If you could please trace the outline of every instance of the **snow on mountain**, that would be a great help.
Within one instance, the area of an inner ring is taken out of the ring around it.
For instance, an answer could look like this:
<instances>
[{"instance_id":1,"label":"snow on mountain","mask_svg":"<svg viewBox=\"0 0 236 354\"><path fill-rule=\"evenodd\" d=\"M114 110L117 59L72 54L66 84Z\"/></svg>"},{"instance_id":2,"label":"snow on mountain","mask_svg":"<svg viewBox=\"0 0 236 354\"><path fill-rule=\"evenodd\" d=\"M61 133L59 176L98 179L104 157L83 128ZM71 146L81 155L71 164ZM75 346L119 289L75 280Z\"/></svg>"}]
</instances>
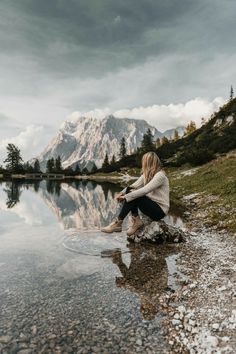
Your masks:
<instances>
[{"instance_id":1,"label":"snow on mountain","mask_svg":"<svg viewBox=\"0 0 236 354\"><path fill-rule=\"evenodd\" d=\"M64 122L57 136L53 139L42 153L38 157L42 168L45 168L47 159L61 155L62 164L64 168L71 166L74 167L78 162L81 167L91 168L95 161L97 168L101 166L106 153L111 160L113 154L118 159L121 138L125 137L127 152L129 154L133 152L141 143L144 134L149 127L155 139L164 135L154 127L148 124L145 120L141 120L125 118L116 118L112 114L102 119L83 117L79 117L73 120ZM173 135L174 130L169 130L167 136Z\"/></svg>"}]
</instances>

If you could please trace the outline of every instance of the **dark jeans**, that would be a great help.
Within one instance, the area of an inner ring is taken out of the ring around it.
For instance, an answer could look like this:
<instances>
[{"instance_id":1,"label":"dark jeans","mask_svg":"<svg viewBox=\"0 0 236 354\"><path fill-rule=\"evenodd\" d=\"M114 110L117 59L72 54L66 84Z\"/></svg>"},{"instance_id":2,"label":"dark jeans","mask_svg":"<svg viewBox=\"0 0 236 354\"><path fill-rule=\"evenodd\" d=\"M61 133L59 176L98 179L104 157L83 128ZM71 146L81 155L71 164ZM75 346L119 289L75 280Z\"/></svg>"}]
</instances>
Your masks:
<instances>
[{"instance_id":1,"label":"dark jeans","mask_svg":"<svg viewBox=\"0 0 236 354\"><path fill-rule=\"evenodd\" d=\"M139 210L144 214L149 217L153 220L157 221L165 217L165 214L159 205L148 197L147 196L143 196L138 198L137 198L129 202L125 200L118 217L118 219L122 220L127 216L129 212L131 212L133 216L138 216L138 210ZM130 192L131 188L127 186L126 193Z\"/></svg>"}]
</instances>

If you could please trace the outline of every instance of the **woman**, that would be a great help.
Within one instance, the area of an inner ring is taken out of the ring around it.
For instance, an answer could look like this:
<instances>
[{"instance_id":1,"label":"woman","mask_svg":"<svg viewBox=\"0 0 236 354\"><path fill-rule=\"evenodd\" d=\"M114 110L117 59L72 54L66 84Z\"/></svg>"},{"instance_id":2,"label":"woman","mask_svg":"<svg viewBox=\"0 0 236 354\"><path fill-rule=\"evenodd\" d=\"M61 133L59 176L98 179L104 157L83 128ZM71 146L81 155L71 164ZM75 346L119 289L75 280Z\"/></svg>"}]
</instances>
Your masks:
<instances>
[{"instance_id":1,"label":"woman","mask_svg":"<svg viewBox=\"0 0 236 354\"><path fill-rule=\"evenodd\" d=\"M127 235L129 236L135 233L138 229L142 227L143 223L138 213L138 210L152 219L156 221L161 219L167 215L169 208L169 182L165 173L161 168L160 160L156 153L152 152L144 153L142 160L142 174L137 181L133 183L130 187L126 188L119 193L115 198L119 201L124 201L124 203L119 214L118 218L109 225L100 230L107 233L122 232L122 223L126 216L131 212L132 216L132 224L127 231Z\"/></svg>"}]
</instances>

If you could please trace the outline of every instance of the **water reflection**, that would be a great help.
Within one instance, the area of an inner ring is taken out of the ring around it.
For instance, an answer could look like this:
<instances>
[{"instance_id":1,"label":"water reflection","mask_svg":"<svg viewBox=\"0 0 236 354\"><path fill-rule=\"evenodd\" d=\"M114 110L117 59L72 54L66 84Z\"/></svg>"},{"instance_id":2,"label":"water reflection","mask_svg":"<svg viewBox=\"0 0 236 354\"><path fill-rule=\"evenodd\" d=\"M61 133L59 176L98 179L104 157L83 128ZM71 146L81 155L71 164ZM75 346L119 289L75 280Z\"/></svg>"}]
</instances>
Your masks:
<instances>
[{"instance_id":1,"label":"water reflection","mask_svg":"<svg viewBox=\"0 0 236 354\"><path fill-rule=\"evenodd\" d=\"M116 287L124 288L139 295L140 299L140 311L144 319L149 320L153 320L160 309L160 296L169 289L168 287L174 284L169 284L168 279L168 257L173 254L173 249L167 246L159 247L148 245L141 245L132 243L128 245L131 256L130 264L128 267L123 259L124 255L117 249L111 252L111 258L113 263L117 265L122 275L117 277L116 278Z\"/></svg>"},{"instance_id":2,"label":"water reflection","mask_svg":"<svg viewBox=\"0 0 236 354\"><path fill-rule=\"evenodd\" d=\"M120 191L121 187L117 184L109 183L97 183L94 181L85 181L75 180L69 183L49 180L45 181L34 180L25 182L20 181L6 182L2 190L7 194L6 204L7 208L13 208L20 203L20 198L24 190L35 192L42 198L45 203L53 212L62 227L66 230L76 229L83 230L97 230L111 221L119 212L121 206L114 198L115 193ZM178 213L168 215L165 222L182 227L182 221ZM38 210L37 220L40 215L40 210Z\"/></svg>"},{"instance_id":3,"label":"water reflection","mask_svg":"<svg viewBox=\"0 0 236 354\"><path fill-rule=\"evenodd\" d=\"M20 200L20 194L21 194L19 185L16 183L6 183L4 190L7 196L6 204L7 208L13 208Z\"/></svg>"}]
</instances>

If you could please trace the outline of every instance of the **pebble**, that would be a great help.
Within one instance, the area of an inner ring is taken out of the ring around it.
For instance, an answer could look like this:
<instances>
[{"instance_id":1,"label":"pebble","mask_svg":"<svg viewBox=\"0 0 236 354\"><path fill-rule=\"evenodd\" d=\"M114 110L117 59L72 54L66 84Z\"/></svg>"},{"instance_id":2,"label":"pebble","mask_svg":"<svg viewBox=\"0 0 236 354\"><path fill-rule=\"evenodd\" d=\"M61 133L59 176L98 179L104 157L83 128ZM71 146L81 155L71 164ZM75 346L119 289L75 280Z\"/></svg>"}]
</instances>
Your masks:
<instances>
[{"instance_id":1,"label":"pebble","mask_svg":"<svg viewBox=\"0 0 236 354\"><path fill-rule=\"evenodd\" d=\"M174 316L174 319L179 319L180 317L180 316L177 312Z\"/></svg>"},{"instance_id":2,"label":"pebble","mask_svg":"<svg viewBox=\"0 0 236 354\"><path fill-rule=\"evenodd\" d=\"M142 340L140 339L139 338L136 342L136 343L138 346L142 346Z\"/></svg>"},{"instance_id":3,"label":"pebble","mask_svg":"<svg viewBox=\"0 0 236 354\"><path fill-rule=\"evenodd\" d=\"M223 287L220 287L219 286L218 291L223 291L227 290L227 287L225 286L221 286Z\"/></svg>"},{"instance_id":4,"label":"pebble","mask_svg":"<svg viewBox=\"0 0 236 354\"><path fill-rule=\"evenodd\" d=\"M10 343L11 337L7 335L6 335L2 336L0 336L0 343L7 344L9 341Z\"/></svg>"},{"instance_id":5,"label":"pebble","mask_svg":"<svg viewBox=\"0 0 236 354\"><path fill-rule=\"evenodd\" d=\"M31 329L32 330L32 334L34 337L37 333L37 326L35 325L33 325Z\"/></svg>"},{"instance_id":6,"label":"pebble","mask_svg":"<svg viewBox=\"0 0 236 354\"><path fill-rule=\"evenodd\" d=\"M218 323L214 323L212 326L212 327L214 330L218 330L220 326Z\"/></svg>"},{"instance_id":7,"label":"pebble","mask_svg":"<svg viewBox=\"0 0 236 354\"><path fill-rule=\"evenodd\" d=\"M209 336L211 335L207 336L205 340L206 342L207 343L212 346L215 347L218 345L218 339L214 336Z\"/></svg>"}]
</instances>

